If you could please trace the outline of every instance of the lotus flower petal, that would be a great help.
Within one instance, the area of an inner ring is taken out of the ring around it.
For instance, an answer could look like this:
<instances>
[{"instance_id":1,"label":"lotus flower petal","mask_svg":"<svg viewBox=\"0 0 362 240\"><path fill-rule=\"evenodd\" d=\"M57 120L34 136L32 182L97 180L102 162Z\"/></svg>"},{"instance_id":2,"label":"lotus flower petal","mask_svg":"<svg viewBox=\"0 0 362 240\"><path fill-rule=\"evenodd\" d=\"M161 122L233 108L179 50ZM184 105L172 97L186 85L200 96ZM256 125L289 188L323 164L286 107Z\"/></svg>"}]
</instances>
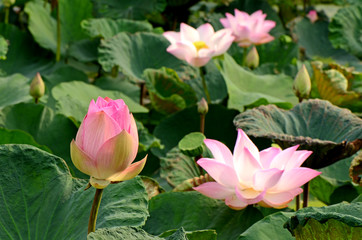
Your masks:
<instances>
[{"instance_id":1,"label":"lotus flower petal","mask_svg":"<svg viewBox=\"0 0 362 240\"><path fill-rule=\"evenodd\" d=\"M270 147L270 148L265 149L261 151L260 152L260 161L262 165L263 168L265 169L269 168L271 163L276 155L278 155L282 150L279 148L274 147Z\"/></svg>"},{"instance_id":2,"label":"lotus flower petal","mask_svg":"<svg viewBox=\"0 0 362 240\"><path fill-rule=\"evenodd\" d=\"M146 162L147 156L141 160L130 165L129 167L122 171L115 174L108 178L106 179L113 182L125 181L131 179L135 177L142 171L144 167Z\"/></svg>"},{"instance_id":3,"label":"lotus flower petal","mask_svg":"<svg viewBox=\"0 0 362 240\"><path fill-rule=\"evenodd\" d=\"M197 161L197 163L209 173L211 177L217 181L219 183L225 186L229 186L231 187L235 186L238 182L238 179L236 175L235 170L230 166L223 163L221 163L212 159L202 158Z\"/></svg>"},{"instance_id":4,"label":"lotus flower petal","mask_svg":"<svg viewBox=\"0 0 362 240\"><path fill-rule=\"evenodd\" d=\"M222 143L218 141L210 139L205 139L204 141L205 145L209 148L215 160L226 164L227 165L233 166L233 156L230 150Z\"/></svg>"},{"instance_id":5,"label":"lotus flower petal","mask_svg":"<svg viewBox=\"0 0 362 240\"><path fill-rule=\"evenodd\" d=\"M225 199L230 196L234 194L234 190L235 189L226 187L216 182L206 182L197 187L194 187L193 189L211 198L218 199Z\"/></svg>"},{"instance_id":6,"label":"lotus flower petal","mask_svg":"<svg viewBox=\"0 0 362 240\"><path fill-rule=\"evenodd\" d=\"M94 172L97 172L95 161L86 154L81 148L77 146L77 144L73 139L70 146L71 156L71 158L73 163L76 167L78 169L84 173L90 175Z\"/></svg>"},{"instance_id":7,"label":"lotus flower petal","mask_svg":"<svg viewBox=\"0 0 362 240\"><path fill-rule=\"evenodd\" d=\"M282 208L287 207L287 204L296 196L303 192L304 191L300 188L296 188L289 191L284 192L272 193L266 193L263 200L266 206L271 207L278 208ZM261 204L262 206L264 205L262 204Z\"/></svg>"},{"instance_id":8,"label":"lotus flower petal","mask_svg":"<svg viewBox=\"0 0 362 240\"><path fill-rule=\"evenodd\" d=\"M246 207L247 207L248 204L239 199L235 194L231 196L230 196L225 199L225 204L231 208L235 210L240 210Z\"/></svg>"}]
</instances>

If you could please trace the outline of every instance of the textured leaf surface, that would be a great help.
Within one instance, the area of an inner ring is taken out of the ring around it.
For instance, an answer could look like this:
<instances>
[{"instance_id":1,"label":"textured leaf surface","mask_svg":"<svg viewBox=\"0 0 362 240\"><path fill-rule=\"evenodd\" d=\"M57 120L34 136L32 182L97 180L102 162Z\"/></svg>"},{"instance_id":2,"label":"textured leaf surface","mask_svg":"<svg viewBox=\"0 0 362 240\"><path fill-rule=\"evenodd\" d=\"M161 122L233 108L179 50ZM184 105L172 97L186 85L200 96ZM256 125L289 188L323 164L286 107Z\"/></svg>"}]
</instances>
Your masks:
<instances>
[{"instance_id":1,"label":"textured leaf surface","mask_svg":"<svg viewBox=\"0 0 362 240\"><path fill-rule=\"evenodd\" d=\"M114 66L118 66L121 72L134 81L141 81L144 70L148 68L157 69L164 67L170 68L176 71L182 80L183 78L182 73L191 68L186 62L179 60L165 50L169 46L169 42L161 35L150 33L137 33L133 35L125 33L119 33L113 38L106 40L102 40L99 49L99 56L98 60L105 71L110 71Z\"/></svg>"},{"instance_id":2,"label":"textured leaf surface","mask_svg":"<svg viewBox=\"0 0 362 240\"><path fill-rule=\"evenodd\" d=\"M131 112L135 113L140 112L147 112L148 110L142 106L132 100L126 95L120 92L116 91L103 90L93 85L78 81L74 81L72 82L60 83L52 89L52 95L57 102L56 106L58 111L63 114L67 116L71 116L75 118L78 122L82 121L87 112L89 104L92 99L96 100L98 96L103 97L108 97L112 99L123 99L128 106Z\"/></svg>"},{"instance_id":3,"label":"textured leaf surface","mask_svg":"<svg viewBox=\"0 0 362 240\"><path fill-rule=\"evenodd\" d=\"M346 109L339 108L326 101L318 100L308 100L296 105L292 110L288 111L280 109L273 105L263 106L250 110L240 114L235 118L234 123L237 127L242 129L249 135L258 138L266 138L274 141L284 148L299 144L299 149L313 150L313 154L304 162L303 166L318 169L329 165L341 159L351 156L361 148L361 141L356 139L362 139L362 120Z\"/></svg>"},{"instance_id":4,"label":"textured leaf surface","mask_svg":"<svg viewBox=\"0 0 362 240\"><path fill-rule=\"evenodd\" d=\"M362 236L362 219L360 214L362 210L362 203L353 203L351 204L341 203L339 204L318 208L311 207L302 209L295 213L297 214L290 219L289 219L285 226L296 236L296 239L336 239L340 240L345 239L360 239Z\"/></svg>"},{"instance_id":5,"label":"textured leaf surface","mask_svg":"<svg viewBox=\"0 0 362 240\"><path fill-rule=\"evenodd\" d=\"M164 238L162 238L148 234L148 233L141 229L132 227L121 227L117 228L103 228L99 229L92 233L91 233L87 236L87 240L160 240Z\"/></svg>"},{"instance_id":6,"label":"textured leaf surface","mask_svg":"<svg viewBox=\"0 0 362 240\"><path fill-rule=\"evenodd\" d=\"M22 102L26 102L31 101L32 98L29 93L30 84L28 83L29 81L27 78L20 74L16 74L6 77L0 77L0 92L4 94L0 94L0 109L6 106L11 105Z\"/></svg>"},{"instance_id":7,"label":"textured leaf surface","mask_svg":"<svg viewBox=\"0 0 362 240\"><path fill-rule=\"evenodd\" d=\"M73 175L84 178L87 177L75 168L70 159L70 141L76 136L77 128L71 120L63 115L55 114L53 110L44 106L31 103L21 103L15 105L9 106L1 110L0 115L0 126L9 129L18 129L26 132L33 136L34 140L40 144L45 145L51 149L54 154L65 159ZM26 141L21 143L27 143Z\"/></svg>"},{"instance_id":8,"label":"textured leaf surface","mask_svg":"<svg viewBox=\"0 0 362 240\"><path fill-rule=\"evenodd\" d=\"M360 58L362 57L362 36L361 38L362 31L361 27L362 23L362 5L361 3L342 8L333 16L332 22L329 25L329 38L332 44L336 48L342 48Z\"/></svg>"},{"instance_id":9,"label":"textured leaf surface","mask_svg":"<svg viewBox=\"0 0 362 240\"><path fill-rule=\"evenodd\" d=\"M249 105L260 99L266 99L268 102L278 104L288 104L290 107L298 102L292 90L293 80L291 77L284 75L256 75L238 65L231 56L225 54L225 60L218 63L221 65L221 72L226 82L229 95L228 104L228 108L237 109L241 111L247 105Z\"/></svg>"},{"instance_id":10,"label":"textured leaf surface","mask_svg":"<svg viewBox=\"0 0 362 240\"><path fill-rule=\"evenodd\" d=\"M151 0L147 1L139 0L128 1L110 0L92 0L97 17L105 17L117 19L119 18L123 18L139 20L143 20L150 14L157 12L162 12L166 6L166 0Z\"/></svg>"},{"instance_id":11,"label":"textured leaf surface","mask_svg":"<svg viewBox=\"0 0 362 240\"><path fill-rule=\"evenodd\" d=\"M168 230L182 227L187 231L192 231L206 229L215 229L219 240L223 239L227 240L234 239L254 223L263 218L263 216L260 211L253 207L249 207L240 211L235 211L226 206L223 201L208 198L197 192L172 192L158 195L150 200L149 207L150 216L147 221L143 229L152 234L159 234Z\"/></svg>"},{"instance_id":12,"label":"textured leaf surface","mask_svg":"<svg viewBox=\"0 0 362 240\"><path fill-rule=\"evenodd\" d=\"M166 68L161 68L160 70L150 69L145 70L144 75L146 82L146 86L149 93L152 105L156 110L162 113L166 114L170 114L183 109L196 103L197 99L194 90L187 84L182 81L174 70Z\"/></svg>"},{"instance_id":13,"label":"textured leaf surface","mask_svg":"<svg viewBox=\"0 0 362 240\"><path fill-rule=\"evenodd\" d=\"M92 18L92 6L90 1L76 0L63 0L59 2L59 11L61 22L61 51L64 55L70 43L86 38L86 36L83 32L80 23L83 19ZM37 43L43 47L50 50L55 53L57 46L57 34L56 19L51 16L50 10L50 6L48 3L44 8L44 2L39 1L35 2L32 1L27 3L24 10L29 16L29 29Z\"/></svg>"},{"instance_id":14,"label":"textured leaf surface","mask_svg":"<svg viewBox=\"0 0 362 240\"><path fill-rule=\"evenodd\" d=\"M62 159L33 147L26 145L1 145L0 150L0 166L1 171L0 188L0 220L2 228L0 239L85 239L87 235L87 228L90 208L95 190L91 189L84 191L87 181L72 178L66 165ZM143 224L147 216L147 194L140 179L136 178L125 182L109 186L105 189L98 216L97 227L139 226Z\"/></svg>"},{"instance_id":15,"label":"textured leaf surface","mask_svg":"<svg viewBox=\"0 0 362 240\"><path fill-rule=\"evenodd\" d=\"M97 37L106 38L110 38L114 36L120 32L127 32L131 33L142 32L150 32L153 28L151 24L145 21L137 21L126 19L119 19L115 20L107 18L99 18L95 19L90 19L82 21L81 24L82 27L90 37L94 38Z\"/></svg>"},{"instance_id":16,"label":"textured leaf surface","mask_svg":"<svg viewBox=\"0 0 362 240\"><path fill-rule=\"evenodd\" d=\"M274 240L276 239L291 240L295 239L287 229L283 228L284 223L295 213L285 212L279 212L268 216L259 221L254 224L239 236L238 240Z\"/></svg>"}]
</instances>

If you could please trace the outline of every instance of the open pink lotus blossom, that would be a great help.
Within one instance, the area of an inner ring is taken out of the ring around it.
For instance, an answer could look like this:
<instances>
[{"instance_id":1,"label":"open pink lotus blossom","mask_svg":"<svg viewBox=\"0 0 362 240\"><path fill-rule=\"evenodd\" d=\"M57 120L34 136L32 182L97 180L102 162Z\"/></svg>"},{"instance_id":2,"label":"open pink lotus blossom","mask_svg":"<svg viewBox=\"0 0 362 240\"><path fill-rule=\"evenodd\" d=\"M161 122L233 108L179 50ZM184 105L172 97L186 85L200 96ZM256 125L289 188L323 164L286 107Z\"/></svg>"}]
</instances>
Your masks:
<instances>
[{"instance_id":1,"label":"open pink lotus blossom","mask_svg":"<svg viewBox=\"0 0 362 240\"><path fill-rule=\"evenodd\" d=\"M211 198L225 200L225 204L231 208L238 210L244 208L249 204L259 203L261 205L266 207L283 208L297 195L304 191L299 187L322 173L305 167L300 167L305 160L311 155L312 151L301 150L297 151L298 145L282 150L278 148L272 147L259 152L257 148L243 131L239 128L238 135L233 154L230 151L224 144L218 141L209 139L203 140L212 153L215 158L201 158L197 163L209 173L209 175L217 182L208 182L194 188L194 189Z\"/></svg>"},{"instance_id":2,"label":"open pink lotus blossom","mask_svg":"<svg viewBox=\"0 0 362 240\"><path fill-rule=\"evenodd\" d=\"M226 52L232 43L234 39L231 30L227 29L223 29L215 32L211 24L207 23L202 25L196 29L184 23L181 23L180 32L168 31L162 34L171 44L167 49L168 52L172 54L179 59L187 61L191 65L196 67L200 67L206 65L212 57L220 55Z\"/></svg>"},{"instance_id":3,"label":"open pink lotus blossom","mask_svg":"<svg viewBox=\"0 0 362 240\"><path fill-rule=\"evenodd\" d=\"M310 10L308 14L307 15L307 16L313 24L315 22L318 20L318 16L316 11L314 10Z\"/></svg>"},{"instance_id":4,"label":"open pink lotus blossom","mask_svg":"<svg viewBox=\"0 0 362 240\"><path fill-rule=\"evenodd\" d=\"M90 183L97 188L105 188L112 180L114 182L127 180L133 178L140 173L144 166L146 161L146 157L142 160L132 164L136 156L138 149L138 134L135 121L126 104L121 99L113 100L107 97L105 98L98 97L97 101L91 100L88 111L76 135L76 139L71 141L71 158L75 166L84 173L91 176Z\"/></svg>"},{"instance_id":5,"label":"open pink lotus blossom","mask_svg":"<svg viewBox=\"0 0 362 240\"><path fill-rule=\"evenodd\" d=\"M267 14L263 14L261 10L259 10L250 15L248 13L237 10L239 9L234 9L235 15L234 17L231 13L226 13L226 17L219 20L226 29L231 29L235 37L234 41L238 43L239 46L244 47L248 47L253 44L258 45L266 43L271 41L275 38L269 34L270 30L275 27L276 23L270 20L265 20Z\"/></svg>"}]
</instances>

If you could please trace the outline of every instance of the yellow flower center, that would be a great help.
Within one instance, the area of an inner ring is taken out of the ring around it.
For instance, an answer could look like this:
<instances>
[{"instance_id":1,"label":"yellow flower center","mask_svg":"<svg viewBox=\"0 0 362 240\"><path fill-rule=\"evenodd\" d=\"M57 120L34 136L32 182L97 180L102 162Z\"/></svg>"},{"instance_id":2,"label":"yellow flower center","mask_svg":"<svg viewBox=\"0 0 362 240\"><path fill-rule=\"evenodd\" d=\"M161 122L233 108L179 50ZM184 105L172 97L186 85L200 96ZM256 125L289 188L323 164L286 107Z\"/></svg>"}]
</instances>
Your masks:
<instances>
[{"instance_id":1,"label":"yellow flower center","mask_svg":"<svg viewBox=\"0 0 362 240\"><path fill-rule=\"evenodd\" d=\"M205 49L209 48L207 44L203 41L196 41L194 42L193 43L193 44L196 48L198 52L200 49L207 48Z\"/></svg>"}]
</instances>

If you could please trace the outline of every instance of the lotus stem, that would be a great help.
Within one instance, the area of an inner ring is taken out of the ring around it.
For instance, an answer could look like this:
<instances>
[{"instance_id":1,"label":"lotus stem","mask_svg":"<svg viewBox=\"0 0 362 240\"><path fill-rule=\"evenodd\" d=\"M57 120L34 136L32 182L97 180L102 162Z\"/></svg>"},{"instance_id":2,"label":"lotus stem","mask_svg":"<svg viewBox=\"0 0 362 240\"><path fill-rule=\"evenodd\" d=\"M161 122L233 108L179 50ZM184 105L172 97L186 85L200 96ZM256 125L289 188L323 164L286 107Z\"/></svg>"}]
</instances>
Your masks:
<instances>
[{"instance_id":1,"label":"lotus stem","mask_svg":"<svg viewBox=\"0 0 362 240\"><path fill-rule=\"evenodd\" d=\"M9 7L5 7L5 14L4 23L7 24L9 23L9 18L10 8Z\"/></svg>"},{"instance_id":2,"label":"lotus stem","mask_svg":"<svg viewBox=\"0 0 362 240\"><path fill-rule=\"evenodd\" d=\"M210 104L211 102L210 96L207 86L204 73L204 67L200 67L199 70L202 81L202 83L206 97L207 102Z\"/></svg>"},{"instance_id":3,"label":"lotus stem","mask_svg":"<svg viewBox=\"0 0 362 240\"><path fill-rule=\"evenodd\" d=\"M296 198L296 211L300 209L300 195L297 195Z\"/></svg>"},{"instance_id":4,"label":"lotus stem","mask_svg":"<svg viewBox=\"0 0 362 240\"><path fill-rule=\"evenodd\" d=\"M61 29L60 22L60 16L59 3L57 0L57 41L56 58L56 62L59 62L61 57L61 31L60 27Z\"/></svg>"},{"instance_id":5,"label":"lotus stem","mask_svg":"<svg viewBox=\"0 0 362 240\"><path fill-rule=\"evenodd\" d=\"M205 124L205 115L207 114L200 114L200 131L203 135L204 134Z\"/></svg>"},{"instance_id":6,"label":"lotus stem","mask_svg":"<svg viewBox=\"0 0 362 240\"><path fill-rule=\"evenodd\" d=\"M144 105L144 101L143 101L145 93L145 82L140 82L140 105L144 106L142 105Z\"/></svg>"},{"instance_id":7,"label":"lotus stem","mask_svg":"<svg viewBox=\"0 0 362 240\"><path fill-rule=\"evenodd\" d=\"M96 189L92 206L90 214L89 222L88 227L88 234L95 231L96 226L96 222L99 208L103 192L103 189Z\"/></svg>"},{"instance_id":8,"label":"lotus stem","mask_svg":"<svg viewBox=\"0 0 362 240\"><path fill-rule=\"evenodd\" d=\"M303 190L304 188L303 193L303 208L308 207L309 190L309 182L308 182L304 185Z\"/></svg>"}]
</instances>

